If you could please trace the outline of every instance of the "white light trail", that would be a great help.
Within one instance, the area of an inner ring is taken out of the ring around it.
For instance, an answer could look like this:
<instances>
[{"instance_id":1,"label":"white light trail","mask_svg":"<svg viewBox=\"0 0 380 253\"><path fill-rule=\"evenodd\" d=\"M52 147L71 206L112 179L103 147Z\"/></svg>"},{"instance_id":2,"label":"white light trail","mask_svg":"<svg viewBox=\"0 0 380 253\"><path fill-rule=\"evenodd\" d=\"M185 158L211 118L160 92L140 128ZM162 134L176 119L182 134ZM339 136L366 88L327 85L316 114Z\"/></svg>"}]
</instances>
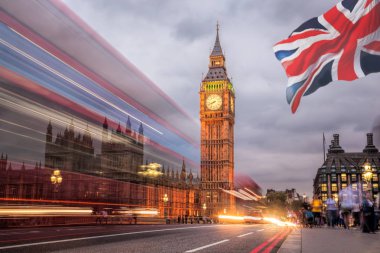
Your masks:
<instances>
[{"instance_id":1,"label":"white light trail","mask_svg":"<svg viewBox=\"0 0 380 253\"><path fill-rule=\"evenodd\" d=\"M122 109L118 106L112 103L100 96L83 86L66 76L45 64L23 51L17 48L5 41L1 39L0 38L0 43L30 60L45 69L59 77L63 79L80 89L84 91L88 94L94 97L110 106L120 112L128 116L129 116L139 122L140 122L154 131L162 135L163 135L163 133L152 126L134 116ZM55 56L50 54L52 57L56 58ZM129 105L128 103L123 100L123 101Z\"/></svg>"}]
</instances>

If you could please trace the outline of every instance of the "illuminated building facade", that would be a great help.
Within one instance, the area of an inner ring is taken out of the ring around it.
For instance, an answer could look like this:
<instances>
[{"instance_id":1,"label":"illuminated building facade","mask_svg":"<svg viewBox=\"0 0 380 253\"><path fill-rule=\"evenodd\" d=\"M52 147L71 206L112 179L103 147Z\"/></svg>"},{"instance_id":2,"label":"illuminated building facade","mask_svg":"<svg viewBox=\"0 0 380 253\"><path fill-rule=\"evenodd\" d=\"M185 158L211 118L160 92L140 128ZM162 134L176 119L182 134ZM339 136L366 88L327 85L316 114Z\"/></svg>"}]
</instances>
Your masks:
<instances>
[{"instance_id":1,"label":"illuminated building facade","mask_svg":"<svg viewBox=\"0 0 380 253\"><path fill-rule=\"evenodd\" d=\"M202 82L200 90L200 111L201 133L201 186L203 193L203 199L206 209L206 214L212 216L223 213L225 209L229 213L235 213L235 197L227 192L234 189L234 134L235 112L235 94L233 86L227 75L225 60L219 40L219 26L217 26L216 40L212 51L209 57L209 70Z\"/></svg>"},{"instance_id":2,"label":"illuminated building facade","mask_svg":"<svg viewBox=\"0 0 380 253\"><path fill-rule=\"evenodd\" d=\"M350 187L357 197L358 199L363 192L371 189L374 196L379 192L380 162L380 154L373 142L373 133L367 133L367 143L362 152L345 152L343 148L340 145L339 134L334 134L330 145L328 151L326 160L318 170L314 182L314 193L318 195L324 202L330 196L338 200L338 195L340 190ZM372 175L370 186L363 178L363 174L364 166L367 161L371 165Z\"/></svg>"},{"instance_id":3,"label":"illuminated building facade","mask_svg":"<svg viewBox=\"0 0 380 253\"><path fill-rule=\"evenodd\" d=\"M2 154L0 161L0 199L3 203L12 204L19 204L23 203L34 204L60 204L66 206L77 206L101 209L106 207L116 209L124 207L131 208L147 208L159 211L157 217L163 217L165 207L169 218L174 218L180 216L184 216L193 217L201 215L201 209L199 183L199 178L194 178L192 172L187 172L184 160L181 172L162 168L162 175L154 178L140 178L138 183L134 182L117 180L110 178L103 177L70 171L62 170L61 173L63 179L61 184L57 188L52 184L50 179L54 169L41 166L41 164L37 164L33 167L29 165L12 163L7 156ZM166 193L168 198L168 202L164 204L163 198Z\"/></svg>"}]
</instances>

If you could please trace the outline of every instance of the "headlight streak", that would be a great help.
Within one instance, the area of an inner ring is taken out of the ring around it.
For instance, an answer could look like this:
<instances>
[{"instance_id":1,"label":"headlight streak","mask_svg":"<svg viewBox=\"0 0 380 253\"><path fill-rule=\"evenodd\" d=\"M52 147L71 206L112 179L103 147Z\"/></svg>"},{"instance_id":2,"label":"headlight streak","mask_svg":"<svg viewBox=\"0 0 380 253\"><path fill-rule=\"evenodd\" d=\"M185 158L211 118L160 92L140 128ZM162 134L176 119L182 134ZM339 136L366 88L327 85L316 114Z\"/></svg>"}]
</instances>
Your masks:
<instances>
[{"instance_id":1,"label":"headlight streak","mask_svg":"<svg viewBox=\"0 0 380 253\"><path fill-rule=\"evenodd\" d=\"M46 216L67 215L91 215L93 209L87 208L75 207L53 206L26 206L20 205L22 206L0 206L0 216L13 216L17 217L24 216Z\"/></svg>"},{"instance_id":2,"label":"headlight streak","mask_svg":"<svg viewBox=\"0 0 380 253\"><path fill-rule=\"evenodd\" d=\"M36 130L22 125L9 121L1 119L0 120L0 121L5 123L11 125L21 128L25 129L26 130L40 134L44 136L45 138L46 133L42 132Z\"/></svg>"},{"instance_id":3,"label":"headlight streak","mask_svg":"<svg viewBox=\"0 0 380 253\"><path fill-rule=\"evenodd\" d=\"M297 225L291 222L285 222L278 220L280 219L266 217L262 218L261 217L249 216L239 216L223 215L219 215L218 217L219 219L241 221L259 221L263 220L269 222L278 226L287 226L294 227Z\"/></svg>"},{"instance_id":4,"label":"headlight streak","mask_svg":"<svg viewBox=\"0 0 380 253\"><path fill-rule=\"evenodd\" d=\"M60 123L60 126L64 128L70 124L70 121L65 120L70 116L66 115L57 111L52 110L48 110L45 106L39 105L39 106L28 104L29 107L23 105L25 102L21 100L18 100L17 103L0 97L0 102L5 105L14 110L16 109L25 115L25 111L31 112L28 114L38 116L38 118L42 120L46 120L47 114L49 118L54 122ZM102 133L101 127L97 126L91 126L92 130L89 131L91 135L97 137L98 140L101 140ZM80 120L82 119L75 118L76 122L76 128L77 128L85 132L86 128L80 126L78 123L85 125L89 123ZM43 133L44 135L47 133Z\"/></svg>"}]
</instances>

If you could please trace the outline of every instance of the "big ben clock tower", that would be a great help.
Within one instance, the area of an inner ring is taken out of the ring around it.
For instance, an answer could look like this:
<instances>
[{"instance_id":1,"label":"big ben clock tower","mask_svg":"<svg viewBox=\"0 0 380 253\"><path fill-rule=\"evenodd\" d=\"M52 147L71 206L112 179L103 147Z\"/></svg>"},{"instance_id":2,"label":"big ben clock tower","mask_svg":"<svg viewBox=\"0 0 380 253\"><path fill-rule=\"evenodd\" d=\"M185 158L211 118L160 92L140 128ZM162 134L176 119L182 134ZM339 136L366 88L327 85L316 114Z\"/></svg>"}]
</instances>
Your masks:
<instances>
[{"instance_id":1,"label":"big ben clock tower","mask_svg":"<svg viewBox=\"0 0 380 253\"><path fill-rule=\"evenodd\" d=\"M213 216L226 213L233 214L235 211L235 197L227 192L234 189L234 139L235 101L235 94L233 86L227 75L225 60L219 40L219 25L217 25L217 31L215 45L209 57L209 70L207 74L204 78L200 90L200 110L201 132L201 181L203 208L206 215Z\"/></svg>"}]
</instances>

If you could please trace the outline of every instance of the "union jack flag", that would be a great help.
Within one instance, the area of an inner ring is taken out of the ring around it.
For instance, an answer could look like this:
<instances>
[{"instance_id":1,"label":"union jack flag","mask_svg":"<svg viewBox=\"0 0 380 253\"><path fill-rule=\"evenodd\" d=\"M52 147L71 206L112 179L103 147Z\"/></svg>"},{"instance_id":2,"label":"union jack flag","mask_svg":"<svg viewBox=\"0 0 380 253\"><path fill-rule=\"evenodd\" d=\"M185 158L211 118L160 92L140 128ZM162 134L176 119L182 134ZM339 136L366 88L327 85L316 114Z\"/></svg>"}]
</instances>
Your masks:
<instances>
[{"instance_id":1,"label":"union jack flag","mask_svg":"<svg viewBox=\"0 0 380 253\"><path fill-rule=\"evenodd\" d=\"M314 92L319 88L324 86L333 81L340 80L351 81L365 76L371 73L380 72L380 7L379 0L344 0L319 17L312 18L293 31L288 38L277 43L274 47L276 57L282 64L288 77L288 85L286 91L286 98L291 107L292 112L295 113L300 103L301 97L308 95Z\"/></svg>"}]
</instances>

